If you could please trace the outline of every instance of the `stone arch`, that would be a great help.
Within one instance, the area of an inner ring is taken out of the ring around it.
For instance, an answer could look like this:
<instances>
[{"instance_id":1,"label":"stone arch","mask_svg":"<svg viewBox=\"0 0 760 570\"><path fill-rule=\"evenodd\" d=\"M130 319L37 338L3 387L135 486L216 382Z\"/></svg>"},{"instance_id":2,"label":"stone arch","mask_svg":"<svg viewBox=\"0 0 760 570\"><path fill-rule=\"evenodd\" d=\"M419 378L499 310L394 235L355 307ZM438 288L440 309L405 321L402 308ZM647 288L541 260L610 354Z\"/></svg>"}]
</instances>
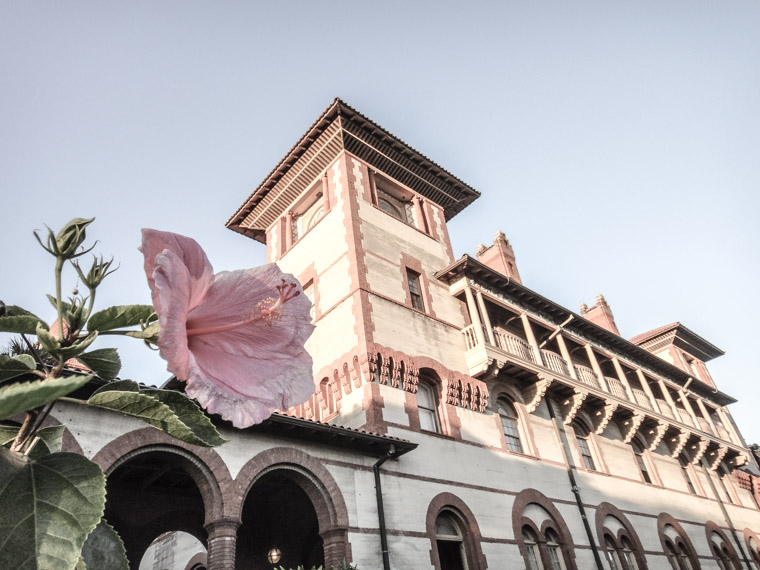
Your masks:
<instances>
[{"instance_id":1,"label":"stone arch","mask_svg":"<svg viewBox=\"0 0 760 570\"><path fill-rule=\"evenodd\" d=\"M481 548L482 535L473 513L463 500L450 492L444 492L435 496L430 502L426 516L426 532L431 542L430 559L436 569L441 567L437 548L435 527L438 516L443 512L451 513L464 530L464 540L468 570L487 570L487 562Z\"/></svg>"},{"instance_id":2,"label":"stone arch","mask_svg":"<svg viewBox=\"0 0 760 570\"><path fill-rule=\"evenodd\" d=\"M517 541L521 555L527 560L527 552L522 537L522 530L524 526L529 526L534 529L537 535L541 536L545 533L547 526L546 522L539 526L533 521L523 515L529 505L534 504L540 507L549 514L554 524L552 526L562 541L562 549L568 570L577 570L575 559L575 547L572 535L567 525L558 510L550 499L537 490L528 488L522 491L516 495L512 510L512 523L514 536Z\"/></svg>"},{"instance_id":3,"label":"stone arch","mask_svg":"<svg viewBox=\"0 0 760 570\"><path fill-rule=\"evenodd\" d=\"M686 552L693 569L694 570L701 570L701 566L697 557L693 544L685 531L679 522L671 515L667 513L661 513L658 517L657 523L658 533L664 554L667 553L665 529L669 525L676 531L682 544L686 547Z\"/></svg>"},{"instance_id":4,"label":"stone arch","mask_svg":"<svg viewBox=\"0 0 760 570\"><path fill-rule=\"evenodd\" d=\"M242 467L235 480L236 494L231 498L230 511L239 521L242 517L246 499L255 483L266 475L275 472L279 472L303 491L311 502L316 513L319 534L323 541L325 566L336 565L345 560L350 561L351 557L348 536L349 519L345 501L336 481L318 459L298 449L283 447L277 447L262 452L253 457Z\"/></svg>"},{"instance_id":5,"label":"stone arch","mask_svg":"<svg viewBox=\"0 0 760 570\"><path fill-rule=\"evenodd\" d=\"M630 522L620 509L607 502L603 502L596 508L596 528L598 543L603 551L607 551L606 543L604 539L605 529L604 522L607 516L613 517L619 521L625 530L625 536L632 542L634 549L634 554L639 570L646 570L647 564L643 547L638 536ZM615 537L619 540L622 534L622 529Z\"/></svg>"},{"instance_id":6,"label":"stone arch","mask_svg":"<svg viewBox=\"0 0 760 570\"><path fill-rule=\"evenodd\" d=\"M233 484L232 479L225 463L213 449L195 446L176 439L155 428L147 427L135 430L116 438L103 447L92 459L108 475L131 458L143 453L159 451L174 454L184 459L183 465L197 485L203 499L205 514L205 520L207 524L223 516L228 512L225 501Z\"/></svg>"},{"instance_id":7,"label":"stone arch","mask_svg":"<svg viewBox=\"0 0 760 570\"><path fill-rule=\"evenodd\" d=\"M741 567L741 562L734 546L733 542L729 540L722 528L713 521L707 521L705 524L705 530L707 543L710 547L711 553L714 559L716 556L713 548L714 544L712 535L715 533L720 537L725 547L725 554L727 554L732 564L736 567Z\"/></svg>"}]
</instances>

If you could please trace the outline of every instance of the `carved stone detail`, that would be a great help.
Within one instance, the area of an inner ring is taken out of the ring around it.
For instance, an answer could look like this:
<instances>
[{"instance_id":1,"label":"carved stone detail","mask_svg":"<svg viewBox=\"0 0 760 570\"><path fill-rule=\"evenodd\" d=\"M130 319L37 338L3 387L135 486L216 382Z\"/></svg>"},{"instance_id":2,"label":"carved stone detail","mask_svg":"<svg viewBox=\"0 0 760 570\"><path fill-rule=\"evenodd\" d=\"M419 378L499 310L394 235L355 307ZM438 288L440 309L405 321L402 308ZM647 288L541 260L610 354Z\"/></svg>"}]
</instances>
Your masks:
<instances>
[{"instance_id":1,"label":"carved stone detail","mask_svg":"<svg viewBox=\"0 0 760 570\"><path fill-rule=\"evenodd\" d=\"M419 370L416 368L411 366L407 366L402 380L402 389L409 392L416 393L418 384L419 376Z\"/></svg>"},{"instance_id":2,"label":"carved stone detail","mask_svg":"<svg viewBox=\"0 0 760 570\"><path fill-rule=\"evenodd\" d=\"M593 420L595 424L594 429L594 433L598 435L602 434L606 428L618 407L617 402L607 402L597 411Z\"/></svg>"},{"instance_id":3,"label":"carved stone detail","mask_svg":"<svg viewBox=\"0 0 760 570\"><path fill-rule=\"evenodd\" d=\"M560 407L563 415L563 423L567 425L571 423L575 417L583 402L586 398L588 394L584 392L576 391L571 395L560 403Z\"/></svg>"},{"instance_id":4,"label":"carved stone detail","mask_svg":"<svg viewBox=\"0 0 760 570\"><path fill-rule=\"evenodd\" d=\"M383 354L380 365L380 379L379 377L380 384L385 384L387 386L390 374L390 368L389 370L390 365L389 358Z\"/></svg>"},{"instance_id":5,"label":"carved stone detail","mask_svg":"<svg viewBox=\"0 0 760 570\"><path fill-rule=\"evenodd\" d=\"M634 412L623 424L623 441L627 444L631 442L638 431L645 418L645 415L637 412Z\"/></svg>"},{"instance_id":6,"label":"carved stone detail","mask_svg":"<svg viewBox=\"0 0 760 570\"><path fill-rule=\"evenodd\" d=\"M712 471L717 470L726 455L728 451L727 446L723 445L719 445L717 449L713 453L713 454L709 460L709 467Z\"/></svg>"},{"instance_id":7,"label":"carved stone detail","mask_svg":"<svg viewBox=\"0 0 760 570\"><path fill-rule=\"evenodd\" d=\"M696 449L692 456L692 463L697 466L704 455L708 447L709 441L701 437L694 447Z\"/></svg>"},{"instance_id":8,"label":"carved stone detail","mask_svg":"<svg viewBox=\"0 0 760 570\"><path fill-rule=\"evenodd\" d=\"M391 382L391 386L397 388L400 386L400 380L402 372L402 361L399 360L397 361L394 360L393 364L393 368L390 376Z\"/></svg>"},{"instance_id":9,"label":"carved stone detail","mask_svg":"<svg viewBox=\"0 0 760 570\"><path fill-rule=\"evenodd\" d=\"M539 380L534 384L532 388L535 392L530 398L526 399L526 408L530 414L535 412L554 379L553 377L545 377L539 376Z\"/></svg>"},{"instance_id":10,"label":"carved stone detail","mask_svg":"<svg viewBox=\"0 0 760 570\"><path fill-rule=\"evenodd\" d=\"M676 458L680 455L684 448L691 434L686 431L680 431L671 441L671 457Z\"/></svg>"},{"instance_id":11,"label":"carved stone detail","mask_svg":"<svg viewBox=\"0 0 760 570\"><path fill-rule=\"evenodd\" d=\"M668 423L664 422L658 422L657 426L651 431L651 436L648 440L648 449L650 452L656 450L662 441L666 433L670 427Z\"/></svg>"}]
</instances>

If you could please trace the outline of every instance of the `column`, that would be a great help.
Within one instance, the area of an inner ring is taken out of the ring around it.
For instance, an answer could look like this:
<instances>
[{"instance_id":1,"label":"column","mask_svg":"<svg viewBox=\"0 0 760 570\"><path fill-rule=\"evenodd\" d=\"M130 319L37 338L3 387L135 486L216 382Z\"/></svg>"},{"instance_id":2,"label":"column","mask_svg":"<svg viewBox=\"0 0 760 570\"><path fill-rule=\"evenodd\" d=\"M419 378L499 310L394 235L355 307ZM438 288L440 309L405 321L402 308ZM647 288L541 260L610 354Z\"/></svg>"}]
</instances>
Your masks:
<instances>
[{"instance_id":1,"label":"column","mask_svg":"<svg viewBox=\"0 0 760 570\"><path fill-rule=\"evenodd\" d=\"M701 398L697 399L697 404L703 417L706 420L712 431L713 435L718 436L718 432L716 427L713 422L711 417L704 404Z\"/></svg>"},{"instance_id":2,"label":"column","mask_svg":"<svg viewBox=\"0 0 760 570\"><path fill-rule=\"evenodd\" d=\"M726 429L730 436L733 443L741 445L741 438L739 438L734 428L733 422L729 416L727 411L725 407L717 408L717 412L725 429Z\"/></svg>"},{"instance_id":3,"label":"column","mask_svg":"<svg viewBox=\"0 0 760 570\"><path fill-rule=\"evenodd\" d=\"M620 363L616 356L611 358L612 362L617 374L619 379L623 385L629 398L632 403L637 403L629 383Z\"/></svg>"},{"instance_id":4,"label":"column","mask_svg":"<svg viewBox=\"0 0 760 570\"><path fill-rule=\"evenodd\" d=\"M649 384L647 379L641 370L642 369L637 368L636 371L637 376L642 386L642 388L645 392L651 403L653 410L657 412L657 413L661 413L659 406Z\"/></svg>"},{"instance_id":5,"label":"column","mask_svg":"<svg viewBox=\"0 0 760 570\"><path fill-rule=\"evenodd\" d=\"M685 392L682 388L679 388L678 392L682 403L684 407L694 423L695 427L700 428L700 426L696 416Z\"/></svg>"},{"instance_id":6,"label":"column","mask_svg":"<svg viewBox=\"0 0 760 570\"><path fill-rule=\"evenodd\" d=\"M591 345L587 343L585 347L589 361L594 371L599 379L600 384L603 389L609 393L611 392L597 359L595 354Z\"/></svg>"},{"instance_id":7,"label":"column","mask_svg":"<svg viewBox=\"0 0 760 570\"><path fill-rule=\"evenodd\" d=\"M293 212L289 211L286 216L286 223L284 239L284 243L286 244L286 250L288 250L292 247L293 243Z\"/></svg>"},{"instance_id":8,"label":"column","mask_svg":"<svg viewBox=\"0 0 760 570\"><path fill-rule=\"evenodd\" d=\"M206 524L205 528L208 534L207 553L207 566L208 570L235 570L236 540L236 532L242 522L236 519L225 517Z\"/></svg>"},{"instance_id":9,"label":"column","mask_svg":"<svg viewBox=\"0 0 760 570\"><path fill-rule=\"evenodd\" d=\"M485 328L488 341L491 345L496 346L497 344L495 339L491 322L488 314L486 308L483 296L480 290L476 290L476 297L478 306L483 319L483 323Z\"/></svg>"},{"instance_id":10,"label":"column","mask_svg":"<svg viewBox=\"0 0 760 570\"><path fill-rule=\"evenodd\" d=\"M574 379L574 380L578 380L578 377L564 338L560 332L556 337L557 342L560 349L560 352L564 360L566 361L569 372L570 377Z\"/></svg>"},{"instance_id":11,"label":"column","mask_svg":"<svg viewBox=\"0 0 760 570\"><path fill-rule=\"evenodd\" d=\"M533 332L531 323L526 313L524 311L520 316L523 325L527 340L532 348L535 358L536 363L543 366L543 359L537 341Z\"/></svg>"},{"instance_id":12,"label":"column","mask_svg":"<svg viewBox=\"0 0 760 570\"><path fill-rule=\"evenodd\" d=\"M472 291L471 287L467 284L464 289L468 309L474 329L478 344L484 344L485 340L484 336L483 327Z\"/></svg>"},{"instance_id":13,"label":"column","mask_svg":"<svg viewBox=\"0 0 760 570\"><path fill-rule=\"evenodd\" d=\"M347 557L347 546L348 542L347 535L347 529L343 528L333 528L320 533L323 543L323 550L324 554L325 568L338 567Z\"/></svg>"},{"instance_id":14,"label":"column","mask_svg":"<svg viewBox=\"0 0 760 570\"><path fill-rule=\"evenodd\" d=\"M675 403L670 393L669 389L665 383L662 379L658 379L658 383L660 387L662 394L665 399L670 407L673 414L673 418L680 422L681 420L679 412Z\"/></svg>"}]
</instances>

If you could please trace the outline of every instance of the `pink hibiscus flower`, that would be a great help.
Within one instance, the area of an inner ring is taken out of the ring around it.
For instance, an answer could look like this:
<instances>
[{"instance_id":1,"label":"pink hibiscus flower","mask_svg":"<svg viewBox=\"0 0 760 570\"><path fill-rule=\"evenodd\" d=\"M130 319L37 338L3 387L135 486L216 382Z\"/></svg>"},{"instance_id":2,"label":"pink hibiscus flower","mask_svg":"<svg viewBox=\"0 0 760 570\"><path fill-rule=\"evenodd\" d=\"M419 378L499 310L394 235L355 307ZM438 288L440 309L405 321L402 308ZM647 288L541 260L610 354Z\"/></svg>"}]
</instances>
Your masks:
<instances>
[{"instance_id":1,"label":"pink hibiscus flower","mask_svg":"<svg viewBox=\"0 0 760 570\"><path fill-rule=\"evenodd\" d=\"M181 235L143 228L141 250L145 258L144 265L161 329L158 342L160 354L167 362L167 369L186 384L186 393L210 412L218 414L240 429L261 422L274 411L300 404L313 395L312 360L303 345L314 329L310 321L310 302L293 276L282 273L274 263L256 268L215 274L203 250L195 240Z\"/></svg>"}]
</instances>

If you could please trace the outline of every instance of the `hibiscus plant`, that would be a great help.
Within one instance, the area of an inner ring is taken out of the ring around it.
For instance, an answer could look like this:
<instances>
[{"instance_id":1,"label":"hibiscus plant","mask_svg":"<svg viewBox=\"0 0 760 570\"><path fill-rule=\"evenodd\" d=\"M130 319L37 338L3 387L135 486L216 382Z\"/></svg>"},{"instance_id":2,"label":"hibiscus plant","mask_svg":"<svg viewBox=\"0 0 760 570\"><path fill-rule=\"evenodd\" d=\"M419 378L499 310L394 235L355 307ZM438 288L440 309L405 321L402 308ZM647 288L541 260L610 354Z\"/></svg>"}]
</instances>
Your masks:
<instances>
[{"instance_id":1,"label":"hibiscus plant","mask_svg":"<svg viewBox=\"0 0 760 570\"><path fill-rule=\"evenodd\" d=\"M86 230L94 219L76 218L56 233L49 229L45 239L34 233L41 246L55 259L55 294L47 296L57 316L52 324L20 307L0 302L0 331L21 335L0 358L0 568L120 570L129 568L121 539L103 518L106 496L106 478L100 467L82 455L61 451L64 426L50 425L49 415L56 400L111 410L140 419L184 442L200 446L217 446L225 441L202 409L182 392L142 386L130 380L118 380L121 363L116 348L90 348L96 340L116 334L132 337L158 347L175 378L186 383L186 392L208 409L242 428L264 420L274 410L297 405L312 394L311 361L303 345L311 330L308 302L295 279L271 265L257 269L213 274L210 263L194 239L145 229L141 248L154 305L122 305L94 311L97 288L114 269L112 260L94 256L89 270L82 267L79 260L93 248L85 249ZM63 269L68 263L75 271L84 293L75 288L66 300L62 294ZM260 375L250 371L252 363L262 361ZM262 375L273 381L265 388Z\"/></svg>"}]
</instances>

